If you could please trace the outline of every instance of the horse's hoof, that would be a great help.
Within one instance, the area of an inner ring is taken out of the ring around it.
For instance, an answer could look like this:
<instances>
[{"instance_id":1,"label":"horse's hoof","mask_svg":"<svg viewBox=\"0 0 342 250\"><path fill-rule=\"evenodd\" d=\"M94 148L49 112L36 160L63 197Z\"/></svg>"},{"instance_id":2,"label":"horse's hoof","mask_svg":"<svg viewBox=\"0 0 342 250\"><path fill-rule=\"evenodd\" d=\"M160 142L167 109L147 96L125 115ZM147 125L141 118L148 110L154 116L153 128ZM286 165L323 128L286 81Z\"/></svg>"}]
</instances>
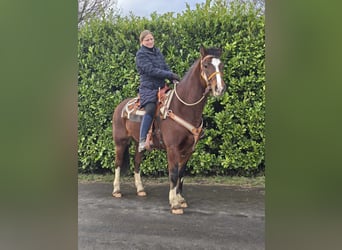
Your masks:
<instances>
[{"instance_id":1,"label":"horse's hoof","mask_svg":"<svg viewBox=\"0 0 342 250\"><path fill-rule=\"evenodd\" d=\"M188 206L189 205L185 202L182 202L181 204L181 208L187 208Z\"/></svg>"},{"instance_id":2,"label":"horse's hoof","mask_svg":"<svg viewBox=\"0 0 342 250\"><path fill-rule=\"evenodd\" d=\"M122 197L122 193L118 192L114 192L116 193L112 193L112 196L116 198L121 198Z\"/></svg>"},{"instance_id":3,"label":"horse's hoof","mask_svg":"<svg viewBox=\"0 0 342 250\"><path fill-rule=\"evenodd\" d=\"M146 195L148 194L144 191L139 191L138 193L137 191L137 196L142 197L148 196Z\"/></svg>"},{"instance_id":4,"label":"horse's hoof","mask_svg":"<svg viewBox=\"0 0 342 250\"><path fill-rule=\"evenodd\" d=\"M171 209L171 213L173 214L180 215L184 213L184 210L181 208L173 208L175 209Z\"/></svg>"}]
</instances>

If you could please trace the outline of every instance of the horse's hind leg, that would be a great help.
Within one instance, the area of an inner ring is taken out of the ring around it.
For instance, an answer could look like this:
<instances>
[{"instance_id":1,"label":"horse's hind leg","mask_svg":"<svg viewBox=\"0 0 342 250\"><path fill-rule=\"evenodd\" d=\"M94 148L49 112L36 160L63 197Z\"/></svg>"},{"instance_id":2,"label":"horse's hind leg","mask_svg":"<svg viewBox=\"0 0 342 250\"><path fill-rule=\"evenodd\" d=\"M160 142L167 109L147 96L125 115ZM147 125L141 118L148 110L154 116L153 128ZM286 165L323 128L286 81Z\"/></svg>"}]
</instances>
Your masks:
<instances>
[{"instance_id":1,"label":"horse's hind leg","mask_svg":"<svg viewBox=\"0 0 342 250\"><path fill-rule=\"evenodd\" d=\"M141 180L140 169L140 164L142 160L142 157L143 153L139 153L138 150L138 144L137 144L135 152L134 165L134 174L135 184L137 191L137 195L142 197L147 195L145 191Z\"/></svg>"},{"instance_id":2,"label":"horse's hind leg","mask_svg":"<svg viewBox=\"0 0 342 250\"><path fill-rule=\"evenodd\" d=\"M116 198L121 198L122 196L120 189L120 172L121 168L119 166L115 168L115 177L113 183L113 189L112 196Z\"/></svg>"},{"instance_id":3,"label":"horse's hind leg","mask_svg":"<svg viewBox=\"0 0 342 250\"><path fill-rule=\"evenodd\" d=\"M126 171L129 167L129 140L125 140L125 141L120 143L116 143L116 148L115 169L115 177L113 183L113 189L112 193L113 197L117 198L121 198L122 196L120 188L120 176L121 170Z\"/></svg>"}]
</instances>

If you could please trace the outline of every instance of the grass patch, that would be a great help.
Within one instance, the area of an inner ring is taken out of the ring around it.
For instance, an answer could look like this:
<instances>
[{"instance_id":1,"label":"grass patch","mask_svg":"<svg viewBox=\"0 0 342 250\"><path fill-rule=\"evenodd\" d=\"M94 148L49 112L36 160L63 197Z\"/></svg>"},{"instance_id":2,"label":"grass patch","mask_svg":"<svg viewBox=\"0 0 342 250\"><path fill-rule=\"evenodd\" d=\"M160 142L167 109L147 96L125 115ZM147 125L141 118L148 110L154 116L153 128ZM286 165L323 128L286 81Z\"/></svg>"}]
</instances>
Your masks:
<instances>
[{"instance_id":1,"label":"grass patch","mask_svg":"<svg viewBox=\"0 0 342 250\"><path fill-rule=\"evenodd\" d=\"M265 176L255 177L249 177L213 176L206 177L202 176L185 176L184 184L189 184L215 185L239 186L240 187L258 187L265 188ZM81 183L107 182L113 182L114 174L106 174L102 175L98 174L78 174L78 182ZM147 177L143 176L142 180L144 184L163 184L169 182L168 177L160 177L156 178L152 177ZM134 183L134 176L121 176L121 183Z\"/></svg>"}]
</instances>

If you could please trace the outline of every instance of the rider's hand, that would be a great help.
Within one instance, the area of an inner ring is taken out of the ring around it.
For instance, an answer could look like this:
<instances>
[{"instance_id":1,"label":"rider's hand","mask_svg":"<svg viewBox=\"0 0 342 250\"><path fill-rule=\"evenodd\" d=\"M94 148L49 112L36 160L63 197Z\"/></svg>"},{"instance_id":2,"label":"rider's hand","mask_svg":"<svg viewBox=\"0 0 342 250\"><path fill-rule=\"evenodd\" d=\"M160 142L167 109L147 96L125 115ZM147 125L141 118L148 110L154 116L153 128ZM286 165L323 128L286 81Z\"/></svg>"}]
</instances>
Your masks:
<instances>
[{"instance_id":1,"label":"rider's hand","mask_svg":"<svg viewBox=\"0 0 342 250\"><path fill-rule=\"evenodd\" d=\"M171 80L181 81L180 80L180 78L177 74L173 73L172 72Z\"/></svg>"}]
</instances>

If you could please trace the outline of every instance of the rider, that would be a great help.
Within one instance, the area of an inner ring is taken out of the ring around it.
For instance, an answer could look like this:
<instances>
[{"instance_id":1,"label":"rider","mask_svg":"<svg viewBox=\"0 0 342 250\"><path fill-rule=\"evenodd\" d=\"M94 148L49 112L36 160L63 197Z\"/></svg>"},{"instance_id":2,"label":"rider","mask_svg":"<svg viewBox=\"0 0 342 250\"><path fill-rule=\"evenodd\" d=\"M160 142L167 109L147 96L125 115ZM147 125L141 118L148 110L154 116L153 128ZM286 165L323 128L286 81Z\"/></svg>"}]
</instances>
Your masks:
<instances>
[{"instance_id":1,"label":"rider","mask_svg":"<svg viewBox=\"0 0 342 250\"><path fill-rule=\"evenodd\" d=\"M145 149L146 139L147 134L152 122L156 109L158 89L164 87L165 83L165 79L180 81L179 76L171 71L159 49L154 46L154 38L152 33L148 30L143 30L140 35L140 48L136 54L136 65L140 78L139 94L140 98L140 108L144 107L146 112L142 119L140 130L140 135L138 151L141 152Z\"/></svg>"}]
</instances>

